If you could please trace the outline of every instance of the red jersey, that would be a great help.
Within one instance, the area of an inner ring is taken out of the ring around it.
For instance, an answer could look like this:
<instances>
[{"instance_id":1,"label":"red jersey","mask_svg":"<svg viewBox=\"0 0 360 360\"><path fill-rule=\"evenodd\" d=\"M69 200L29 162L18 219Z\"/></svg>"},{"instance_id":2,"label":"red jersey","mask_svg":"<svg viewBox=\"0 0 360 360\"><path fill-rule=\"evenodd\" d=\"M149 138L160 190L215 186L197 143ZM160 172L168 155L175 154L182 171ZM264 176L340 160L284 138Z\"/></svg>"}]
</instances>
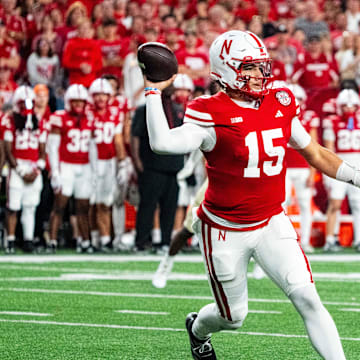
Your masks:
<instances>
[{"instance_id":1,"label":"red jersey","mask_svg":"<svg viewBox=\"0 0 360 360\"><path fill-rule=\"evenodd\" d=\"M80 118L63 110L59 110L50 116L51 129L59 129L61 137L60 147L59 151L60 161L73 164L87 164L89 161L89 145L93 130L93 122L84 115Z\"/></svg>"},{"instance_id":2,"label":"red jersey","mask_svg":"<svg viewBox=\"0 0 360 360\"><path fill-rule=\"evenodd\" d=\"M95 141L97 145L98 155L98 159L102 160L106 160L114 158L116 154L114 139L115 134L122 134L122 123L120 117L121 113L119 109L115 107L108 107L104 115L99 114L95 109L89 110L87 114L88 118L92 118L94 123L94 129Z\"/></svg>"},{"instance_id":3,"label":"red jersey","mask_svg":"<svg viewBox=\"0 0 360 360\"><path fill-rule=\"evenodd\" d=\"M99 50L99 46L97 41L93 39L86 39L75 37L67 41L64 49L62 61L64 67L69 70L69 80L71 85L75 83L84 85L85 87L89 87L96 77L102 66L102 60L101 53ZM81 71L80 67L83 62L91 66L91 73L85 74Z\"/></svg>"},{"instance_id":4,"label":"red jersey","mask_svg":"<svg viewBox=\"0 0 360 360\"><path fill-rule=\"evenodd\" d=\"M104 39L99 40L99 45L101 52L102 57L106 59L111 59L116 56L124 59L128 52L128 42L120 39L113 41L108 41ZM99 75L106 74L114 74L120 79L122 75L122 67L116 66L107 66L101 68Z\"/></svg>"},{"instance_id":5,"label":"red jersey","mask_svg":"<svg viewBox=\"0 0 360 360\"><path fill-rule=\"evenodd\" d=\"M360 153L360 112L357 112L354 117L350 117L344 120L343 117L336 115L331 115L324 119L324 140L334 140L335 148L335 152L338 154L356 153Z\"/></svg>"},{"instance_id":6,"label":"red jersey","mask_svg":"<svg viewBox=\"0 0 360 360\"><path fill-rule=\"evenodd\" d=\"M40 121L37 129L28 129L24 127L23 129L16 128L15 123L13 116L9 116L9 121L7 122L7 126L5 130L4 139L6 141L12 142L12 153L15 159L29 160L35 162L39 159L39 143L46 143L47 134L45 130L42 125Z\"/></svg>"},{"instance_id":7,"label":"red jersey","mask_svg":"<svg viewBox=\"0 0 360 360\"><path fill-rule=\"evenodd\" d=\"M320 119L318 115L314 111L310 110L305 111L300 113L298 117L301 123L307 132L310 132L311 129L318 129L320 125ZM304 157L300 155L298 151L290 147L288 147L286 155L286 164L287 168L308 168L309 166L307 162Z\"/></svg>"},{"instance_id":8,"label":"red jersey","mask_svg":"<svg viewBox=\"0 0 360 360\"><path fill-rule=\"evenodd\" d=\"M324 103L322 107L322 113L327 116L332 114L336 114L337 107L336 102L336 98L331 98L324 102Z\"/></svg>"},{"instance_id":9,"label":"red jersey","mask_svg":"<svg viewBox=\"0 0 360 360\"><path fill-rule=\"evenodd\" d=\"M337 69L334 62L329 62L325 54L321 54L317 59L313 58L307 51L304 55L300 56L298 60L294 65L294 69L292 77L292 80L299 83L303 87L307 90L312 89L326 88L329 87L332 80L338 80L338 74Z\"/></svg>"},{"instance_id":10,"label":"red jersey","mask_svg":"<svg viewBox=\"0 0 360 360\"><path fill-rule=\"evenodd\" d=\"M184 65L188 68L192 70L196 70L203 69L205 66L209 64L209 59L207 54L201 51L197 51L193 54L189 53L186 49L182 49L177 52L176 55L178 62L179 65ZM205 79L201 77L195 79L191 79L193 80L195 86L200 86L204 87L205 85Z\"/></svg>"},{"instance_id":11,"label":"red jersey","mask_svg":"<svg viewBox=\"0 0 360 360\"><path fill-rule=\"evenodd\" d=\"M272 63L272 71L273 79L271 80L277 80L286 81L287 79L286 70L285 72L285 67L284 63L280 61L275 59Z\"/></svg>"},{"instance_id":12,"label":"red jersey","mask_svg":"<svg viewBox=\"0 0 360 360\"><path fill-rule=\"evenodd\" d=\"M240 107L229 97L225 93L220 92L213 96L198 97L187 105L184 122L200 124L206 126L213 126L216 133L216 144L213 150L204 153L209 183L203 203L206 209L216 216L232 222L243 224L253 223L265 220L282 211L281 205L285 197L285 177L286 169L283 163L287 147L291 134L291 123L299 109L291 92L287 89L270 89L258 109ZM203 217L200 210L199 216Z\"/></svg>"}]
</instances>

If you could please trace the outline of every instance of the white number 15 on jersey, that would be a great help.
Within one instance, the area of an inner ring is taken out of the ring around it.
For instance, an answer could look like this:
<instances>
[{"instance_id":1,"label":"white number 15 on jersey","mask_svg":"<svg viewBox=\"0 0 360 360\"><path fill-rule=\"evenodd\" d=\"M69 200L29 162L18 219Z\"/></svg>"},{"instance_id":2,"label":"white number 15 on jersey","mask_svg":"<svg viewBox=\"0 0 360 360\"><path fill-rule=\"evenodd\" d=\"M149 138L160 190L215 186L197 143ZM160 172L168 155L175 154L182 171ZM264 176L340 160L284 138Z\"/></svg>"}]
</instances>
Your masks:
<instances>
[{"instance_id":1,"label":"white number 15 on jersey","mask_svg":"<svg viewBox=\"0 0 360 360\"><path fill-rule=\"evenodd\" d=\"M281 128L274 129L261 131L261 135L263 140L264 146L264 150L267 155L271 157L277 157L277 161L275 165L272 165L274 161L263 161L263 170L266 175L271 176L278 175L282 171L283 167L283 161L285 154L285 149L281 146L274 146L273 141L274 139L283 138L283 133ZM244 171L244 177L252 178L256 178L260 177L259 158L259 146L257 137L257 133L255 131L248 134L245 139L245 144L249 150L249 155L248 164Z\"/></svg>"}]
</instances>

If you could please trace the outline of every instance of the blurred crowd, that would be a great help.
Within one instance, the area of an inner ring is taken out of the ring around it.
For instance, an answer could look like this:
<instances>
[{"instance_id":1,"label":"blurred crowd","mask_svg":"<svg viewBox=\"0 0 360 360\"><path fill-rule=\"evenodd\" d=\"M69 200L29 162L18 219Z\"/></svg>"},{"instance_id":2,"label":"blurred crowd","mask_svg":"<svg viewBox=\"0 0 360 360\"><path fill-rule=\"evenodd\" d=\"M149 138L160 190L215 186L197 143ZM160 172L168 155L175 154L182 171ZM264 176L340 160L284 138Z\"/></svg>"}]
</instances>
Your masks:
<instances>
[{"instance_id":1,"label":"blurred crowd","mask_svg":"<svg viewBox=\"0 0 360 360\"><path fill-rule=\"evenodd\" d=\"M315 138L337 152L360 153L358 120L360 73L360 1L226 0L56 0L0 0L0 48L1 166L7 179L2 186L3 198L1 212L3 235L2 244L7 253L13 253L18 245L28 252L40 247L52 253L59 247L73 245L79 252L126 250L133 244L138 251L155 247L160 251L168 246L173 231L181 228L186 209L206 177L202 160L190 164L192 156L165 157L152 154L149 145L145 121L143 76L137 62L137 47L148 41L162 42L173 50L178 60L180 75L170 90L162 95L170 127L181 125L186 103L195 97L219 91L209 77L209 47L217 36L227 30L249 30L263 38L272 59L273 86L291 86L311 124ZM348 206L341 201L346 197L332 192L330 183L320 181L314 185L315 174L311 173L312 180L305 179L310 188L316 189L306 196L306 202L315 202L320 211L331 217L326 236L329 250L339 251L337 216L339 211L357 213L357 200ZM125 203L131 203L137 210L135 232L125 234ZM337 120L333 117L340 117L351 134L338 133ZM309 242L309 229L302 236L309 252L313 251ZM303 227L307 229L312 215L306 214ZM359 230L355 229L355 244L360 244ZM341 149L337 140L350 143ZM309 210L307 205L301 209L303 216ZM346 99L343 90L351 90ZM125 241L124 233L131 241Z\"/></svg>"}]
</instances>

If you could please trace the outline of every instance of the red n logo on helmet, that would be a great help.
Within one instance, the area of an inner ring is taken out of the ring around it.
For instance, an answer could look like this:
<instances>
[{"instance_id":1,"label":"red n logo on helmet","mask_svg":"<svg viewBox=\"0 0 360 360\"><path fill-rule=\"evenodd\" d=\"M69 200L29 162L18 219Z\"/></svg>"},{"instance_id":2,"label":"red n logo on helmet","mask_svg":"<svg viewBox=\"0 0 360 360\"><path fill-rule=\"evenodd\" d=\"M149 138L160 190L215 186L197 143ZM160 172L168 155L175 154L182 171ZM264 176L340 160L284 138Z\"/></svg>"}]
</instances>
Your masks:
<instances>
[{"instance_id":1,"label":"red n logo on helmet","mask_svg":"<svg viewBox=\"0 0 360 360\"><path fill-rule=\"evenodd\" d=\"M228 56L229 55L231 46L233 40L230 40L228 44L228 40L224 40L224 42L221 49L220 55L219 55L222 60L224 59L223 52L224 54L224 50Z\"/></svg>"}]
</instances>

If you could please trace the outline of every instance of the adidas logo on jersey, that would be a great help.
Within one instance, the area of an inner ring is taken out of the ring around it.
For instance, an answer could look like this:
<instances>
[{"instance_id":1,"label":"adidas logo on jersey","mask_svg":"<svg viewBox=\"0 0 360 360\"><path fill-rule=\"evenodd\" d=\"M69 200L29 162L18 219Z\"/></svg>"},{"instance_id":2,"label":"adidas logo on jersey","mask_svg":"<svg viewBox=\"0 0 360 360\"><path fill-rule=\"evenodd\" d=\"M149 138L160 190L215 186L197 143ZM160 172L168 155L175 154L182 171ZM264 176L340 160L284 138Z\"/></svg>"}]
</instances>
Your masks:
<instances>
[{"instance_id":1,"label":"adidas logo on jersey","mask_svg":"<svg viewBox=\"0 0 360 360\"><path fill-rule=\"evenodd\" d=\"M235 117L230 119L231 121L231 123L238 123L243 122L243 118L241 116L239 117Z\"/></svg>"},{"instance_id":2,"label":"adidas logo on jersey","mask_svg":"<svg viewBox=\"0 0 360 360\"><path fill-rule=\"evenodd\" d=\"M275 116L275 118L283 117L284 116L280 110L278 110Z\"/></svg>"}]
</instances>

